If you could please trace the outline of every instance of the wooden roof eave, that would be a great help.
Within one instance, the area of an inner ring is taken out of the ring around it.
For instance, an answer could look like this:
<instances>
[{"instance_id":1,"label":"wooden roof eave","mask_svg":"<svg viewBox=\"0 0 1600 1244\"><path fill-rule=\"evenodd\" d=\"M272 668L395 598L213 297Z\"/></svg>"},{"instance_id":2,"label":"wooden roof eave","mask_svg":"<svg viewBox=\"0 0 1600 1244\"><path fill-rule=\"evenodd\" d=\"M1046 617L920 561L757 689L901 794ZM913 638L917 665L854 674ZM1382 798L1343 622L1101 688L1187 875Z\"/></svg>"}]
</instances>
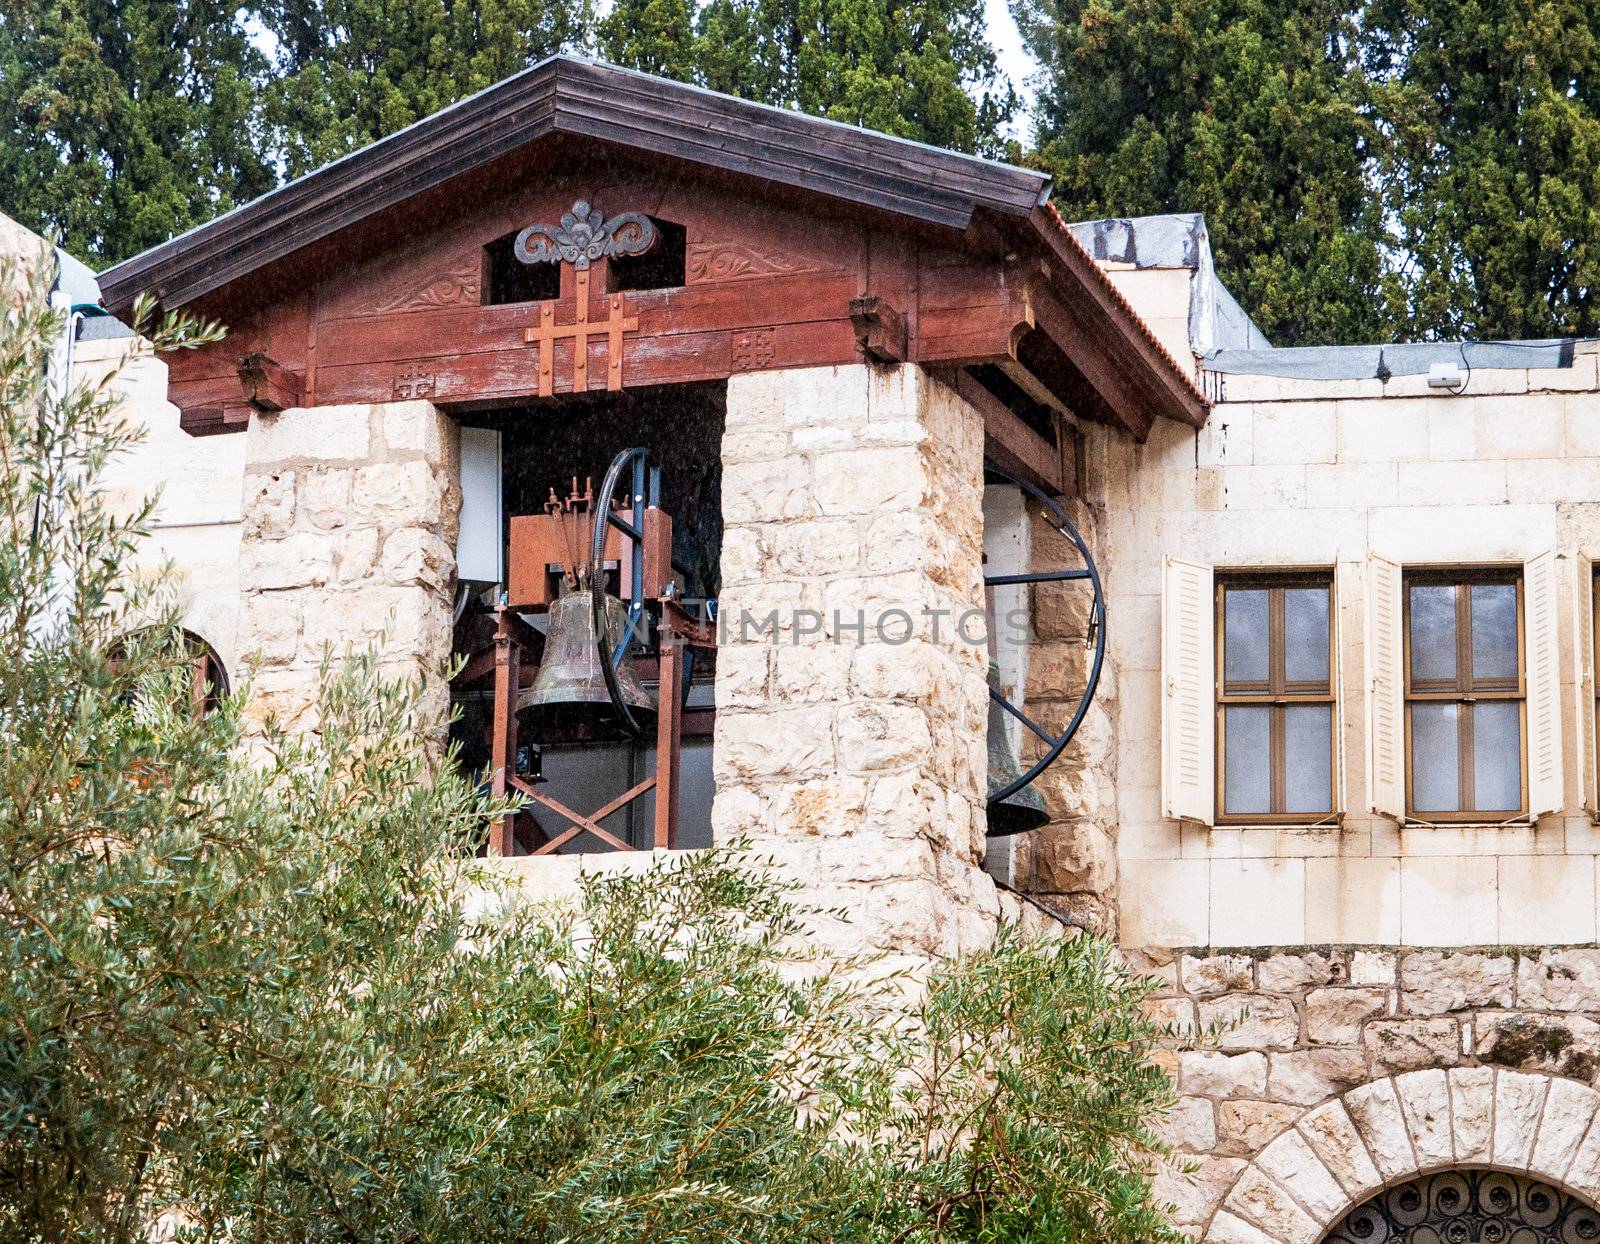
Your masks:
<instances>
[{"instance_id":1,"label":"wooden roof eave","mask_svg":"<svg viewBox=\"0 0 1600 1244\"><path fill-rule=\"evenodd\" d=\"M111 310L124 310L140 290L152 290L167 306L181 306L384 210L553 133L562 133L733 173L932 225L964 230L979 209L1020 221L1038 208L1049 182L1039 173L947 151L573 57L559 55L100 274L101 289Z\"/></svg>"},{"instance_id":2,"label":"wooden roof eave","mask_svg":"<svg viewBox=\"0 0 1600 1244\"><path fill-rule=\"evenodd\" d=\"M1067 230L1051 207L1041 204L1028 216L1029 232L1042 243L1046 264L1029 295L1035 324L1086 379L1121 424L1136 439L1143 440L1156 417L1169 418L1197 428L1204 425L1210 407L1201 391Z\"/></svg>"}]
</instances>

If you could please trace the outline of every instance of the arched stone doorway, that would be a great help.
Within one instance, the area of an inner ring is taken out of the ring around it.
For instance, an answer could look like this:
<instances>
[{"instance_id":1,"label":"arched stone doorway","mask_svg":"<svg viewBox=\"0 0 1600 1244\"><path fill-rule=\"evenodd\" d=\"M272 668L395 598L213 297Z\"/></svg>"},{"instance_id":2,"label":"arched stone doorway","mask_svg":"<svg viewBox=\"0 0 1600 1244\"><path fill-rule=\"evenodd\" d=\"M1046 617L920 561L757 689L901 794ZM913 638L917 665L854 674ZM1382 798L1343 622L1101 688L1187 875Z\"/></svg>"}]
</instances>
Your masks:
<instances>
[{"instance_id":1,"label":"arched stone doorway","mask_svg":"<svg viewBox=\"0 0 1600 1244\"><path fill-rule=\"evenodd\" d=\"M1435 1172L1389 1188L1355 1208L1331 1229L1323 1244L1584 1244L1600 1240L1600 1212L1573 1194L1536 1180L1502 1171L1469 1168Z\"/></svg>"},{"instance_id":2,"label":"arched stone doorway","mask_svg":"<svg viewBox=\"0 0 1600 1244\"><path fill-rule=\"evenodd\" d=\"M1199 1237L1207 1244L1546 1244L1600 1243L1600 1235L1570 1234L1592 1221L1592 1207L1600 1203L1600 1092L1568 1078L1484 1067L1419 1070L1373 1081L1310 1109L1257 1153L1235 1179ZM1435 1236L1373 1233L1371 1221L1348 1228L1353 1214L1411 1187L1422 1197L1432 1176L1465 1172L1504 1173L1510 1177L1520 1199L1523 1185L1535 1185L1583 1206L1584 1214L1566 1210L1561 1235L1539 1234L1540 1228L1523 1223L1507 1234L1443 1234L1431 1222Z\"/></svg>"}]
</instances>

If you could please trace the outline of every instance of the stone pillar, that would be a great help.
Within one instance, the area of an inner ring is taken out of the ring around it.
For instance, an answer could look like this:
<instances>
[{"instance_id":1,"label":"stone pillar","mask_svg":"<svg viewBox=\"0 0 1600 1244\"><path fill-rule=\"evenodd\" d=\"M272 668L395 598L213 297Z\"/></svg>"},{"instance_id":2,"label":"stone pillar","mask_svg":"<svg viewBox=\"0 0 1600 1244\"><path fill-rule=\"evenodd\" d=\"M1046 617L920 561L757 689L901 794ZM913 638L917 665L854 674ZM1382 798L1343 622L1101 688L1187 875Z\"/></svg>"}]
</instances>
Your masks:
<instances>
[{"instance_id":1,"label":"stone pillar","mask_svg":"<svg viewBox=\"0 0 1600 1244\"><path fill-rule=\"evenodd\" d=\"M983 871L986 695L981 576L982 420L961 398L917 367L854 366L737 376L729 382L723 461L722 642L718 653L714 833L718 843L742 837L802 884L802 900L848 911L849 922L823 921L817 937L830 948L880 950L921 958L950 955L988 944L1000 911L993 882Z\"/></svg>"},{"instance_id":2,"label":"stone pillar","mask_svg":"<svg viewBox=\"0 0 1600 1244\"><path fill-rule=\"evenodd\" d=\"M255 677L247 718L258 723L270 714L291 729L315 729L318 668L326 645L338 651L382 645L382 668L397 677L438 674L450 656L455 544L460 497L457 426L425 400L398 403L297 409L253 417L247 433L241 548L238 652ZM442 729L448 709L448 688L436 681L428 692Z\"/></svg>"}]
</instances>

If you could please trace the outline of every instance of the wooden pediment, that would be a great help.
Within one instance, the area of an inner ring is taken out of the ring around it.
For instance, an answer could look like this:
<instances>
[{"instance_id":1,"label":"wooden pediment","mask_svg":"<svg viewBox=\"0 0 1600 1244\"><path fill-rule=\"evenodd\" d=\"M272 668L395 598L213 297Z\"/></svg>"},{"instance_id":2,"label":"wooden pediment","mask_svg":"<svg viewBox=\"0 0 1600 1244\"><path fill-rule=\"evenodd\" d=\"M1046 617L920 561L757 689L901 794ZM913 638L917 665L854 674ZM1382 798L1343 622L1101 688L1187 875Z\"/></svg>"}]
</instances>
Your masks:
<instances>
[{"instance_id":1,"label":"wooden pediment","mask_svg":"<svg viewBox=\"0 0 1600 1244\"><path fill-rule=\"evenodd\" d=\"M1036 430L1056 409L1118 422L1140 437L1158 416L1202 422L1206 403L1040 199L1047 184L1040 174L926 148L581 61L553 61L103 275L108 304L121 311L142 288L228 324L225 342L171 360L171 397L196 435L241 429L252 410L426 397L447 409L484 409L569 393L715 380L746 371L905 360L953 372ZM493 145L459 113L540 93L549 111ZM562 126L563 89L580 102L606 84L615 89L603 138ZM687 108L699 125L673 139L635 133L650 106L665 108L675 134Z\"/></svg>"}]
</instances>

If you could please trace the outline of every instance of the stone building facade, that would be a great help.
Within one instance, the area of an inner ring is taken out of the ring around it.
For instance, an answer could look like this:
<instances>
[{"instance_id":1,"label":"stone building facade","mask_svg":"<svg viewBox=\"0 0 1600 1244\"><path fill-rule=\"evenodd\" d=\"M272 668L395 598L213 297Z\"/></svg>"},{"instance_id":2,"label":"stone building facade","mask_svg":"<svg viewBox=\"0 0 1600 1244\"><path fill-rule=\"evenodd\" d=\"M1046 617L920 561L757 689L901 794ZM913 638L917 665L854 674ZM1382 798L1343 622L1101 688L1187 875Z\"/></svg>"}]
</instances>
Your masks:
<instances>
[{"instance_id":1,"label":"stone building facade","mask_svg":"<svg viewBox=\"0 0 1600 1244\"><path fill-rule=\"evenodd\" d=\"M779 368L747 334L733 343L760 366L720 381L721 616L778 611L791 629L777 638L724 640L716 669L712 837L748 840L803 885L806 897L851 916L817 929L818 944L916 966L984 946L1002 922L1045 918L1117 936L1132 964L1161 981L1153 1007L1175 1034L1162 1059L1178 1090L1167 1133L1194 1173L1164 1172L1160 1188L1193 1238L1227 1244L1385 1238L1352 1223L1376 1214L1394 1239L1429 1237L1465 1196L1547 1220L1532 1238L1583 1238L1600 1192L1600 852L1593 560L1600 559L1600 349L1595 342L1272 351L1215 280L1199 218L1076 226L1117 306L1132 308L1211 404L1202 427L1153 418L1143 435L1083 412L1055 412L1065 504L1105 580L1107 666L1072 746L1039 780L1051 823L1014 841L985 840L985 646L918 630L906 643L798 626L800 615L983 610L986 569L1064 569L1071 560L1038 511L985 479L986 414L946 368L892 358ZM165 365L147 361L126 395L152 438L117 470L116 488L168 484L156 542L177 561L192 629L255 686L252 708L309 729L322 647L379 641L396 673L430 673L449 659L457 590L461 410L409 391L389 401L255 410L227 436L189 437L163 389ZM1016 700L1047 730L1059 730L1079 705L1095 628L1080 584L1042 582L1013 591L1031 620L999 663ZM509 860L532 890L554 895L603 857L565 855ZM1020 732L1025 760L1043 745Z\"/></svg>"}]
</instances>

